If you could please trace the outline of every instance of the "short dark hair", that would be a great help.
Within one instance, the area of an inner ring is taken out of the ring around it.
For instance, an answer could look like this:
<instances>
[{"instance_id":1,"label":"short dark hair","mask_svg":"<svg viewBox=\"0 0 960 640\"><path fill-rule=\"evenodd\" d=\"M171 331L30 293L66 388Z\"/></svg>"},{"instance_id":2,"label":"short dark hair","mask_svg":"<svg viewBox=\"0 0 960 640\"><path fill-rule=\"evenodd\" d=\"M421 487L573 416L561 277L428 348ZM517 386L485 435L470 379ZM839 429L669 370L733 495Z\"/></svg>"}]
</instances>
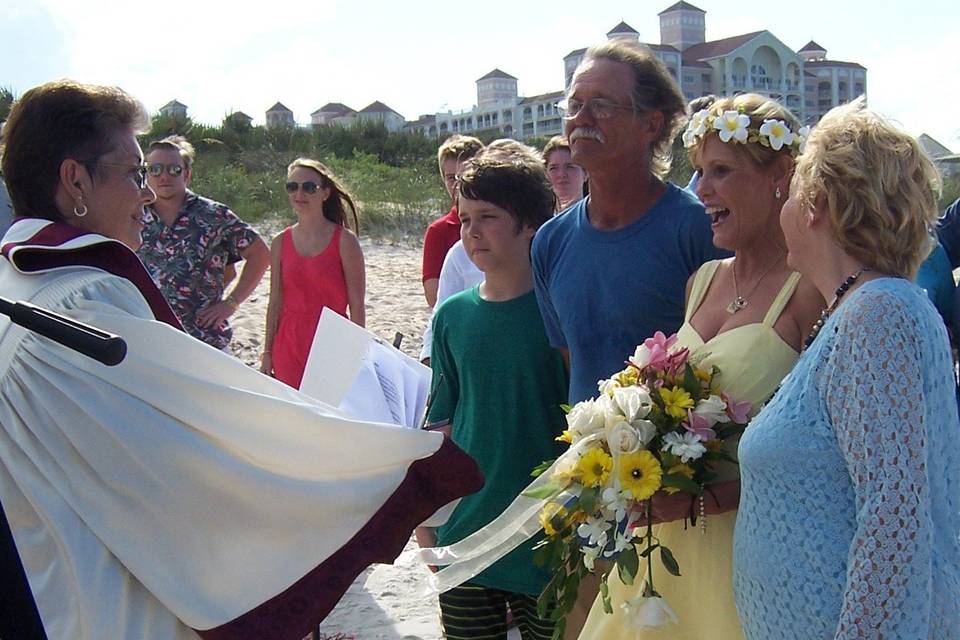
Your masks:
<instances>
[{"instance_id":1,"label":"short dark hair","mask_svg":"<svg viewBox=\"0 0 960 640\"><path fill-rule=\"evenodd\" d=\"M678 84L662 61L641 45L620 40L614 40L588 48L584 60L607 60L624 64L632 69L635 83L631 89L631 99L634 109L640 113L658 111L663 115L663 127L657 140L653 142L651 168L656 176L663 178L669 172L672 159L672 143L686 119L686 103Z\"/></svg>"},{"instance_id":2,"label":"short dark hair","mask_svg":"<svg viewBox=\"0 0 960 640\"><path fill-rule=\"evenodd\" d=\"M466 162L458 178L458 197L489 202L510 213L516 223L517 233L525 227L537 229L554 214L555 197L542 162L521 156L506 158L499 156L482 154Z\"/></svg>"},{"instance_id":3,"label":"short dark hair","mask_svg":"<svg viewBox=\"0 0 960 640\"><path fill-rule=\"evenodd\" d=\"M145 131L150 123L147 112L139 101L117 87L83 84L69 80L57 80L30 89L13 105L4 129L2 169L14 209L21 216L60 220L61 215L56 206L55 195L61 164L68 158L83 162L94 177L96 169L95 160L114 149L116 135L128 130L135 134Z\"/></svg>"}]
</instances>

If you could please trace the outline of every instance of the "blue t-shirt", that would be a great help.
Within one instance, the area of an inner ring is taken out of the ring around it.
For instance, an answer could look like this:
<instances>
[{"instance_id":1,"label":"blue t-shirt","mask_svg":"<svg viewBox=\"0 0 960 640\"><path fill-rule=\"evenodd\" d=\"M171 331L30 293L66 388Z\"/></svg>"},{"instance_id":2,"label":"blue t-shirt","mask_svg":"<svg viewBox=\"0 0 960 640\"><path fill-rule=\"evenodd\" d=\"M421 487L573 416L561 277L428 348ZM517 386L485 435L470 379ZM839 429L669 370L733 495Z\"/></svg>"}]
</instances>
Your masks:
<instances>
[{"instance_id":1,"label":"blue t-shirt","mask_svg":"<svg viewBox=\"0 0 960 640\"><path fill-rule=\"evenodd\" d=\"M923 288L941 316L948 325L951 321L954 290L955 289L950 262L944 247L938 242L934 247L929 256L920 266L915 279L917 285Z\"/></svg>"},{"instance_id":2,"label":"blue t-shirt","mask_svg":"<svg viewBox=\"0 0 960 640\"><path fill-rule=\"evenodd\" d=\"M685 286L689 276L706 261L726 257L730 253L714 248L709 218L697 197L667 183L667 191L654 206L635 222L621 229L610 231L595 229L588 220L588 197L543 225L534 238L532 252L536 294L551 346L569 349L571 373L569 400L571 404L597 395L597 382L621 369L639 344L658 330L668 335L678 330L684 318Z\"/></svg>"},{"instance_id":3,"label":"blue t-shirt","mask_svg":"<svg viewBox=\"0 0 960 640\"><path fill-rule=\"evenodd\" d=\"M937 229L939 240L946 252L952 267L956 268L960 267L960 198L948 206L938 221Z\"/></svg>"}]
</instances>

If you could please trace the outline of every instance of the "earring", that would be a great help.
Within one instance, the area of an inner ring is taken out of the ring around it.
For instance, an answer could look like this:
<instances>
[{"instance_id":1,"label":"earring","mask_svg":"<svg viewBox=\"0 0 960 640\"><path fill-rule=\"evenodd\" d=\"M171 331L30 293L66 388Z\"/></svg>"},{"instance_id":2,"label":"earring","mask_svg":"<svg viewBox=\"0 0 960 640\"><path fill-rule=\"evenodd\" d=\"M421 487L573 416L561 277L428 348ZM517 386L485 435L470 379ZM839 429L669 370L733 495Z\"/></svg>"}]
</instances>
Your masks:
<instances>
[{"instance_id":1,"label":"earring","mask_svg":"<svg viewBox=\"0 0 960 640\"><path fill-rule=\"evenodd\" d=\"M781 190L779 186L777 186L775 193L775 198L779 200L781 197Z\"/></svg>"},{"instance_id":2,"label":"earring","mask_svg":"<svg viewBox=\"0 0 960 640\"><path fill-rule=\"evenodd\" d=\"M83 217L88 214L88 209L86 205L80 200L74 208L73 212L75 216L79 217Z\"/></svg>"}]
</instances>

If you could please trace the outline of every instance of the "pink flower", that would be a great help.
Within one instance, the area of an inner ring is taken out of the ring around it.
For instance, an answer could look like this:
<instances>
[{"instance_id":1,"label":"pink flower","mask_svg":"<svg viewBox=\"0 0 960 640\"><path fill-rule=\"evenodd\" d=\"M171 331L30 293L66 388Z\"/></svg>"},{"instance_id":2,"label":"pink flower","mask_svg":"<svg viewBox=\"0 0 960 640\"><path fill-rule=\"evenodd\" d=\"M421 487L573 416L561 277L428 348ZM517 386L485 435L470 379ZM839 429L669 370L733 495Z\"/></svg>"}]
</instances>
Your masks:
<instances>
[{"instance_id":1,"label":"pink flower","mask_svg":"<svg viewBox=\"0 0 960 640\"><path fill-rule=\"evenodd\" d=\"M700 415L693 413L693 411L688 409L688 421L681 424L686 430L695 434L703 441L707 441L717 438L716 432L711 427L711 422L704 417Z\"/></svg>"},{"instance_id":2,"label":"pink flower","mask_svg":"<svg viewBox=\"0 0 960 640\"><path fill-rule=\"evenodd\" d=\"M641 370L648 367L658 370L665 370L671 362L671 355L668 350L677 342L677 335L673 334L669 338L659 330L650 338L646 339L642 345L638 346L633 357L628 361L634 366Z\"/></svg>"},{"instance_id":3,"label":"pink flower","mask_svg":"<svg viewBox=\"0 0 960 640\"><path fill-rule=\"evenodd\" d=\"M752 404L746 401L740 402L733 401L730 397L725 394L721 394L723 399L727 405L727 414L734 423L743 425L748 423L749 419L749 414L752 409Z\"/></svg>"}]
</instances>

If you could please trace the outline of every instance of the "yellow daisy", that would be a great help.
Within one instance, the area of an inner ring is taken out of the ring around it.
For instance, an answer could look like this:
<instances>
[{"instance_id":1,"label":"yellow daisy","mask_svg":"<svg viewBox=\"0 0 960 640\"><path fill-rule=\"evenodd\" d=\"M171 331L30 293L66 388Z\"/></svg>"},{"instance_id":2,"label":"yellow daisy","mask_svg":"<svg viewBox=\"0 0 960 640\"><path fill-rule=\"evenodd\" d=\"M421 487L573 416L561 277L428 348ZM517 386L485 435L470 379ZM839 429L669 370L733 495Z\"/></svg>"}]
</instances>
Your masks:
<instances>
[{"instance_id":1,"label":"yellow daisy","mask_svg":"<svg viewBox=\"0 0 960 640\"><path fill-rule=\"evenodd\" d=\"M635 500L644 500L650 497L660 488L662 480L662 470L659 462L653 454L646 450L640 450L630 454L625 454L620 457L619 479L623 490L629 490Z\"/></svg>"},{"instance_id":2,"label":"yellow daisy","mask_svg":"<svg viewBox=\"0 0 960 640\"><path fill-rule=\"evenodd\" d=\"M695 402L687 391L680 387L675 386L670 389L663 387L659 389L660 396L664 403L664 409L667 414L678 419L683 419L687 417L687 410L694 408Z\"/></svg>"},{"instance_id":3,"label":"yellow daisy","mask_svg":"<svg viewBox=\"0 0 960 640\"><path fill-rule=\"evenodd\" d=\"M673 475L677 474L682 475L692 480L694 473L693 468L686 464L678 463L670 467L671 468L667 471L667 475ZM675 487L665 487L665 492L669 494L673 494L681 490Z\"/></svg>"},{"instance_id":4,"label":"yellow daisy","mask_svg":"<svg viewBox=\"0 0 960 640\"><path fill-rule=\"evenodd\" d=\"M558 516L561 520L566 521L568 514L567 510L562 506L551 502L542 509L539 515L540 522L546 535L551 536L556 536L558 532L554 526L554 521Z\"/></svg>"},{"instance_id":5,"label":"yellow daisy","mask_svg":"<svg viewBox=\"0 0 960 640\"><path fill-rule=\"evenodd\" d=\"M592 487L598 487L604 485L608 480L613 464L612 457L601 449L597 448L592 448L581 456L577 464L576 472L581 481L585 486Z\"/></svg>"}]
</instances>

